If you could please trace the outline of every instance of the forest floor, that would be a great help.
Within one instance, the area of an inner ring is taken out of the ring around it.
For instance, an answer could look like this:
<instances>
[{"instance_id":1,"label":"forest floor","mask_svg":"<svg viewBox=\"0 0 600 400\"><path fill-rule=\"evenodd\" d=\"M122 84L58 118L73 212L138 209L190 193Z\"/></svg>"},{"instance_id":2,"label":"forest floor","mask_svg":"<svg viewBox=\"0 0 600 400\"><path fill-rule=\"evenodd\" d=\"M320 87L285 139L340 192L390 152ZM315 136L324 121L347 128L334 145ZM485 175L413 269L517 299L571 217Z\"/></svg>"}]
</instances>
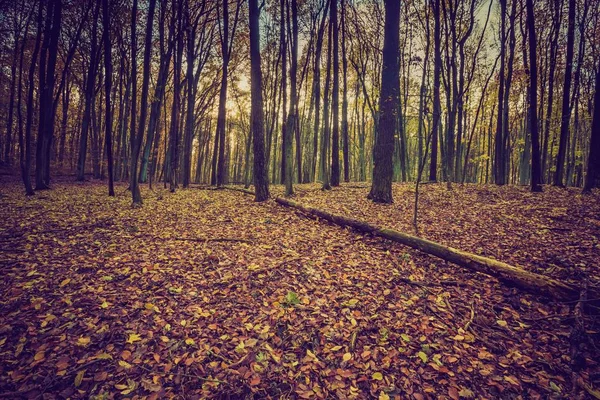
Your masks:
<instances>
[{"instance_id":1,"label":"forest floor","mask_svg":"<svg viewBox=\"0 0 600 400\"><path fill-rule=\"evenodd\" d=\"M105 183L56 183L52 189L27 199L17 182L0 185L0 398L111 398L115 397L184 398L395 398L402 399L449 398L574 398L600 396L600 368L595 346L600 336L597 320L587 316L584 337L573 338L573 304L561 304L500 284L497 280L388 241L318 221L270 201L256 204L251 196L235 191L192 188L171 194L161 187L152 192L143 186L144 207L133 210L127 186L117 185L117 197L108 198ZM559 279L596 284L600 278L600 196L579 196L579 191L548 188L534 196L523 188L466 185L447 190L443 184L422 186L419 225L422 236L459 249L496 258ZM324 193L315 185L297 185L295 201L412 234L413 185L394 185L395 205L375 205L365 199L368 189L365 184L348 184ZM282 194L282 187L273 187L273 194Z\"/></svg>"}]
</instances>

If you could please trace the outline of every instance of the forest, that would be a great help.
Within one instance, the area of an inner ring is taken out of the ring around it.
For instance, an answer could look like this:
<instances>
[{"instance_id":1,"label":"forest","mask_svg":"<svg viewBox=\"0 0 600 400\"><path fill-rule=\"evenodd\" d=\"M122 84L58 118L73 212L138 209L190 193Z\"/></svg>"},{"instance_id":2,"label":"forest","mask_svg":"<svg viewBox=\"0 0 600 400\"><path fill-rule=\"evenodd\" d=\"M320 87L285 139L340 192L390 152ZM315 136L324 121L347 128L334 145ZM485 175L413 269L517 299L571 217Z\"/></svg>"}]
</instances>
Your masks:
<instances>
[{"instance_id":1,"label":"forest","mask_svg":"<svg viewBox=\"0 0 600 400\"><path fill-rule=\"evenodd\" d=\"M0 399L92 398L345 399L600 399L600 1L590 0L0 0L0 319Z\"/></svg>"}]
</instances>

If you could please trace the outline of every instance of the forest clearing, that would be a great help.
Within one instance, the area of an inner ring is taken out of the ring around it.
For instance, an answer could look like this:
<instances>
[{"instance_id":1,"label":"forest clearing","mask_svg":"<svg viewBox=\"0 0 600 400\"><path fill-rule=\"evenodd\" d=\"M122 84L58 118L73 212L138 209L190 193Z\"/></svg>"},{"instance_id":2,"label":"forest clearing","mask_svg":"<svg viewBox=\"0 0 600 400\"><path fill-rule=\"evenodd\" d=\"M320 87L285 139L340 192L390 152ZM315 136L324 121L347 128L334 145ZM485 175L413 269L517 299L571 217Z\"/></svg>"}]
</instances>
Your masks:
<instances>
[{"instance_id":1,"label":"forest clearing","mask_svg":"<svg viewBox=\"0 0 600 400\"><path fill-rule=\"evenodd\" d=\"M126 185L117 185L115 197L106 198L104 185L62 183L34 197L22 197L14 183L0 189L3 204L0 241L3 277L0 322L0 383L4 397L39 398L51 393L58 397L104 398L108 395L156 398L265 398L575 398L598 395L600 369L595 351L600 333L597 319L576 312L577 302L558 302L502 284L497 280L381 238L360 234L311 217L271 201L259 203L242 192L194 187L171 194L164 188L144 189L145 207L132 210ZM600 250L600 203L597 195L583 197L577 190L551 189L535 195L523 188L467 185L447 190L444 184L429 184L421 192L420 235L441 243L501 260L565 281L598 285ZM297 186L295 201L411 233L414 185L394 184L395 204L387 206L363 200L369 187L347 183L329 192L311 184ZM283 193L284 187L273 186L274 196Z\"/></svg>"}]
</instances>

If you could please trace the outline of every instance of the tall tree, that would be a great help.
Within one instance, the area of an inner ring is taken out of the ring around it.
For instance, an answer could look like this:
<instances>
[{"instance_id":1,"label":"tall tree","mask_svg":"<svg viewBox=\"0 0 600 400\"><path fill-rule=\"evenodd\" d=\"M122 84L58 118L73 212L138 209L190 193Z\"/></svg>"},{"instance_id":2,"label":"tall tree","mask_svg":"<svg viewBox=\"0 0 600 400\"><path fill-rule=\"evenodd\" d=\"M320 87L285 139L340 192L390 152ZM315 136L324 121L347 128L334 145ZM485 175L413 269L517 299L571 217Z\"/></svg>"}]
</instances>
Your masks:
<instances>
[{"instance_id":1,"label":"tall tree","mask_svg":"<svg viewBox=\"0 0 600 400\"><path fill-rule=\"evenodd\" d=\"M526 0L527 22L528 31L530 67L529 92L529 122L531 133L531 192L541 192L541 164L537 110L537 60L536 56L537 44L535 28L535 17L534 13L533 0Z\"/></svg>"},{"instance_id":2,"label":"tall tree","mask_svg":"<svg viewBox=\"0 0 600 400\"><path fill-rule=\"evenodd\" d=\"M592 120L591 135L587 171L583 192L586 193L590 193L593 188L600 188L600 64L598 64L595 76L594 108Z\"/></svg>"},{"instance_id":3,"label":"tall tree","mask_svg":"<svg viewBox=\"0 0 600 400\"><path fill-rule=\"evenodd\" d=\"M250 51L251 65L251 125L253 140L253 152L254 164L253 168L255 192L255 201L263 201L269 199L268 177L265 153L264 134L264 116L262 90L262 76L260 46L260 32L259 23L260 11L258 7L258 0L249 0Z\"/></svg>"},{"instance_id":4,"label":"tall tree","mask_svg":"<svg viewBox=\"0 0 600 400\"><path fill-rule=\"evenodd\" d=\"M441 56L441 31L440 0L433 0L434 35L434 72L433 95L433 122L431 138L431 154L429 179L432 183L437 181L437 166L438 144L438 139L440 130L441 116L441 109L440 92L442 63Z\"/></svg>"},{"instance_id":5,"label":"tall tree","mask_svg":"<svg viewBox=\"0 0 600 400\"><path fill-rule=\"evenodd\" d=\"M396 0L384 0L385 10L383 59L381 78L381 84L379 106L380 114L378 127L379 131L376 138L374 150L374 158L373 181L368 198L376 202L387 203L393 202L392 191L394 136L397 129L399 104L399 34L400 2Z\"/></svg>"},{"instance_id":6,"label":"tall tree","mask_svg":"<svg viewBox=\"0 0 600 400\"><path fill-rule=\"evenodd\" d=\"M346 0L341 0L341 10L342 50L342 72L343 86L342 115L342 131L343 155L344 177L344 182L350 182L350 161L349 150L348 101L348 81L347 72L348 68L347 63L347 54L346 17L347 9Z\"/></svg>"},{"instance_id":7,"label":"tall tree","mask_svg":"<svg viewBox=\"0 0 600 400\"><path fill-rule=\"evenodd\" d=\"M46 22L44 30L44 38L40 57L39 74L40 83L39 106L39 118L38 135L36 147L36 190L49 189L50 171L50 152L54 128L53 98L54 92L56 63L58 52L58 44L60 35L62 16L62 0L47 1Z\"/></svg>"},{"instance_id":8,"label":"tall tree","mask_svg":"<svg viewBox=\"0 0 600 400\"><path fill-rule=\"evenodd\" d=\"M112 67L111 50L110 27L110 19L109 0L102 0L103 28L104 43L105 93L105 133L106 151L108 162L108 184L109 196L114 196L113 173L112 131L112 126L113 122L112 115L111 99L112 83Z\"/></svg>"},{"instance_id":9,"label":"tall tree","mask_svg":"<svg viewBox=\"0 0 600 400\"><path fill-rule=\"evenodd\" d=\"M564 187L563 179L564 171L565 158L569 137L569 129L571 109L570 98L573 65L575 20L576 10L576 0L569 0L568 26L567 31L567 42L564 80L562 104L562 113L559 146L556 163L556 167L553 183L554 186Z\"/></svg>"},{"instance_id":10,"label":"tall tree","mask_svg":"<svg viewBox=\"0 0 600 400\"><path fill-rule=\"evenodd\" d=\"M333 49L333 75L332 98L332 148L331 155L332 159L331 164L331 186L339 186L340 182L339 148L339 63L339 37L338 14L338 0L332 0L330 17L333 31L333 41L332 45Z\"/></svg>"},{"instance_id":11,"label":"tall tree","mask_svg":"<svg viewBox=\"0 0 600 400\"><path fill-rule=\"evenodd\" d=\"M22 177L26 191L26 195L31 196L34 192L31 181L30 171L31 165L31 134L33 121L34 105L34 86L35 73L41 42L43 19L43 5L40 1L38 8L38 18L34 49L30 60L30 64L28 74L28 83L27 98L26 102L27 106L25 131L24 138L20 127L20 147L21 151L20 158ZM20 103L21 99L20 95L21 91L21 79L19 79L19 95L17 108L20 116L21 112ZM21 52L20 71L22 70L22 58L25 52Z\"/></svg>"},{"instance_id":12,"label":"tall tree","mask_svg":"<svg viewBox=\"0 0 600 400\"><path fill-rule=\"evenodd\" d=\"M225 157L226 137L225 133L226 127L226 113L228 74L228 70L231 53L241 7L241 0L237 1L235 15L230 36L229 23L229 0L222 0L223 4L222 8L223 13L222 18L218 19L220 24L219 29L221 45L222 60L221 85L219 101L215 144L218 144L218 159L216 165L216 174L213 167L213 175L214 179L211 178L211 183L220 186L226 182L227 174L225 167Z\"/></svg>"},{"instance_id":13,"label":"tall tree","mask_svg":"<svg viewBox=\"0 0 600 400\"><path fill-rule=\"evenodd\" d=\"M284 140L285 146L283 156L285 160L285 176L284 180L285 186L285 195L289 196L293 194L293 149L292 142L296 128L297 110L297 77L298 55L298 13L297 0L291 0L292 16L291 58L290 79L290 96L289 109L284 136ZM299 171L301 171L301 154L298 154L297 161ZM300 144L297 136L297 144Z\"/></svg>"},{"instance_id":14,"label":"tall tree","mask_svg":"<svg viewBox=\"0 0 600 400\"><path fill-rule=\"evenodd\" d=\"M181 112L181 74L183 51L183 0L173 0L173 12L176 12L176 49L173 67L174 71L173 76L173 94L171 114L171 123L169 139L169 163L168 167L169 187L170 192L175 192L178 185L178 172L180 137L181 126L180 125L181 120L180 116Z\"/></svg>"}]
</instances>

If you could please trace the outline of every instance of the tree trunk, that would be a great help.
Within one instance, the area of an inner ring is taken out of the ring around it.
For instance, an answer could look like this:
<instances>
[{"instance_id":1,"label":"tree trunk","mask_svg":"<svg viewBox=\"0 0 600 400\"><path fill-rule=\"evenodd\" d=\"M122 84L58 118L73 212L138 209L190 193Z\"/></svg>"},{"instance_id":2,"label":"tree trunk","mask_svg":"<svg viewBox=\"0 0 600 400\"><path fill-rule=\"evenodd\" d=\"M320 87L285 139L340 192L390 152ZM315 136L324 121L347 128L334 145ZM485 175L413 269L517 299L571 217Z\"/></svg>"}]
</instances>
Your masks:
<instances>
[{"instance_id":1,"label":"tree trunk","mask_svg":"<svg viewBox=\"0 0 600 400\"><path fill-rule=\"evenodd\" d=\"M531 192L541 192L541 165L539 139L538 121L537 114L537 60L536 56L537 46L535 27L535 17L534 13L533 0L526 0L529 49L530 76L529 83L529 122L531 134Z\"/></svg>"},{"instance_id":2,"label":"tree trunk","mask_svg":"<svg viewBox=\"0 0 600 400\"><path fill-rule=\"evenodd\" d=\"M260 33L259 26L260 12L258 6L258 0L249 0L250 51L251 65L251 124L253 143L254 173L255 201L266 201L269 197L267 166L265 160L264 127L264 116L262 92L262 79L260 45Z\"/></svg>"},{"instance_id":3,"label":"tree trunk","mask_svg":"<svg viewBox=\"0 0 600 400\"><path fill-rule=\"evenodd\" d=\"M348 97L347 60L346 37L346 0L342 0L341 24L342 36L342 68L343 90L342 113L342 132L343 152L344 174L344 182L350 182L350 169L349 146L348 123Z\"/></svg>"},{"instance_id":4,"label":"tree trunk","mask_svg":"<svg viewBox=\"0 0 600 400\"><path fill-rule=\"evenodd\" d=\"M105 134L106 148L108 163L108 186L109 196L114 196L113 173L112 131L112 126L113 122L111 106L112 74L111 46L110 37L110 33L109 0L102 0L103 25L104 41L104 56L105 78Z\"/></svg>"},{"instance_id":5,"label":"tree trunk","mask_svg":"<svg viewBox=\"0 0 600 400\"><path fill-rule=\"evenodd\" d=\"M173 0L174 10L177 13L176 22L176 53L174 61L174 72L173 76L174 84L172 106L169 148L170 158L168 167L169 173L169 191L174 193L178 185L179 146L179 141L181 105L181 72L183 52L183 27L182 23L183 15L183 0ZM219 184L219 179L225 179L224 170L218 169L217 180ZM219 158L219 165L221 162L221 158Z\"/></svg>"},{"instance_id":6,"label":"tree trunk","mask_svg":"<svg viewBox=\"0 0 600 400\"><path fill-rule=\"evenodd\" d=\"M339 151L339 38L338 15L338 0L332 0L331 11L330 17L333 31L333 41L332 45L333 49L333 75L332 98L332 149L331 154L332 158L331 165L331 186L339 186L340 180Z\"/></svg>"},{"instance_id":7,"label":"tree trunk","mask_svg":"<svg viewBox=\"0 0 600 400\"><path fill-rule=\"evenodd\" d=\"M440 0L434 0L433 3L434 29L434 73L433 96L433 117L431 147L431 153L430 166L429 181L433 182L437 182L437 171L438 137L440 129L441 115L440 87L441 83L441 70L442 66L441 53L441 32L440 9Z\"/></svg>"},{"instance_id":8,"label":"tree trunk","mask_svg":"<svg viewBox=\"0 0 600 400\"><path fill-rule=\"evenodd\" d=\"M594 108L592 120L591 135L587 171L583 192L591 193L592 188L600 188L600 64L596 68L594 104Z\"/></svg>"},{"instance_id":9,"label":"tree trunk","mask_svg":"<svg viewBox=\"0 0 600 400\"><path fill-rule=\"evenodd\" d=\"M380 113L378 126L379 130L376 139L374 150L374 165L372 186L368 198L376 202L387 203L393 202L392 193L394 135L397 130L399 102L399 29L400 7L399 0L385 0L385 18L384 37L383 60L379 107Z\"/></svg>"},{"instance_id":10,"label":"tree trunk","mask_svg":"<svg viewBox=\"0 0 600 400\"><path fill-rule=\"evenodd\" d=\"M576 9L576 0L569 0L568 29L567 33L566 64L565 69L562 104L562 113L559 146L553 184L555 186L564 187L563 179L566 150L568 145L570 117L571 110L570 97L572 76L574 45L574 36Z\"/></svg>"}]
</instances>

